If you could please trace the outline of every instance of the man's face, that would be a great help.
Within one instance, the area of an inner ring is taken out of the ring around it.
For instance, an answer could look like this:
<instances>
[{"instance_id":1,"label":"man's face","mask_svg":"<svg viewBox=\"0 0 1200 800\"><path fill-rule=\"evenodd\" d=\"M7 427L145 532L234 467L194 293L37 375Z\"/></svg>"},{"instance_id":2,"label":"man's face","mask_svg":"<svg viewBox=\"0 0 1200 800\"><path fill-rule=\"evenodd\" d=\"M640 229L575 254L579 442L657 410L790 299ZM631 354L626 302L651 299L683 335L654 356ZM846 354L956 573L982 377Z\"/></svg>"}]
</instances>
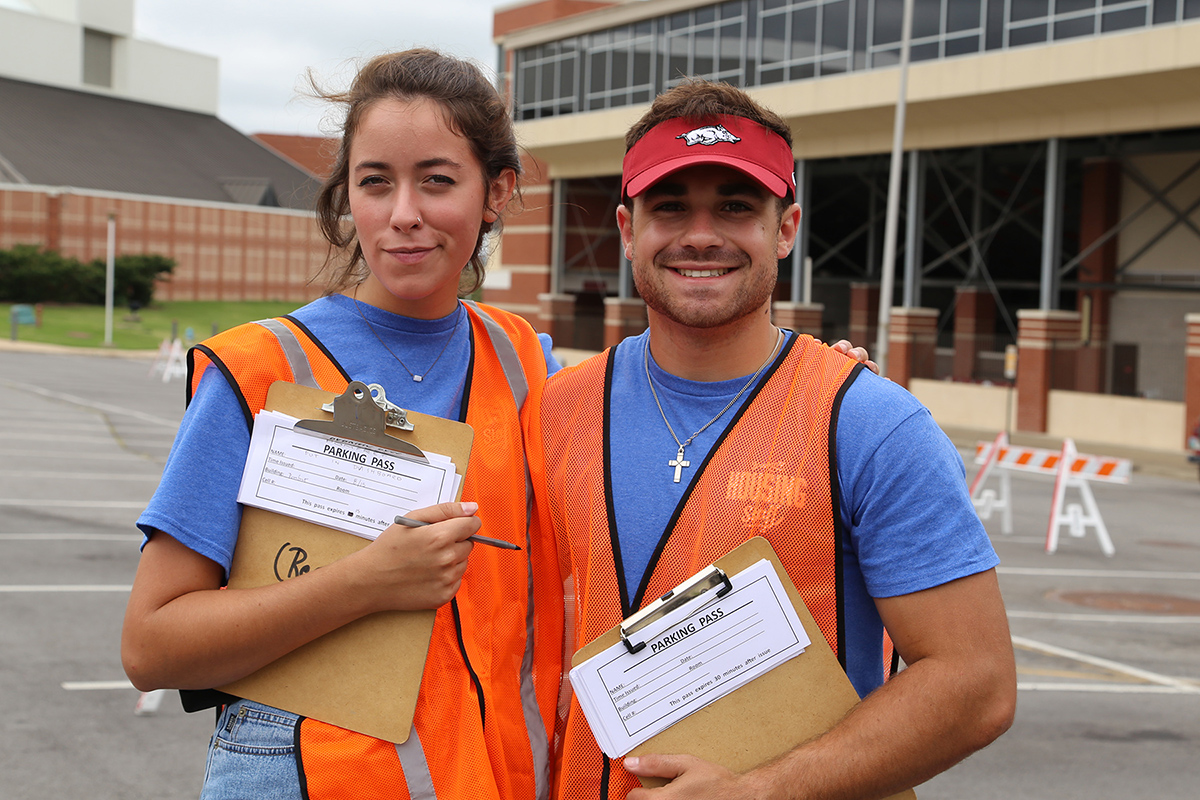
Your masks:
<instances>
[{"instance_id":1,"label":"man's face","mask_svg":"<svg viewBox=\"0 0 1200 800\"><path fill-rule=\"evenodd\" d=\"M704 164L690 167L668 175L632 200L632 212L624 206L618 208L618 223L637 289L650 309L681 325L697 328L712 328L731 324L767 306L776 282L778 260L791 252L801 212L795 203L780 212L778 199L747 174L725 166Z\"/></svg>"}]
</instances>

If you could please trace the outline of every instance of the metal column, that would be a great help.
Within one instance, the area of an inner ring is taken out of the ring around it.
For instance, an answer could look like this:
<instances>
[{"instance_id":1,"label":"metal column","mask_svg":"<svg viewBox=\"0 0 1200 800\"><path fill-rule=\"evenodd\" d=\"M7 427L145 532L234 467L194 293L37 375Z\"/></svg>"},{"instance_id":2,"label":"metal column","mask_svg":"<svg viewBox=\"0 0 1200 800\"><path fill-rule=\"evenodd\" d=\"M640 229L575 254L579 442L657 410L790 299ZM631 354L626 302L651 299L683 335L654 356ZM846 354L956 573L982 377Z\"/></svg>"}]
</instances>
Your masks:
<instances>
[{"instance_id":1,"label":"metal column","mask_svg":"<svg viewBox=\"0 0 1200 800\"><path fill-rule=\"evenodd\" d=\"M983 198L984 189L983 182L983 147L975 150L974 177L974 185L971 226L970 234L973 245L971 249L971 264L967 282L974 282L983 267L982 250L980 246Z\"/></svg>"},{"instance_id":2,"label":"metal column","mask_svg":"<svg viewBox=\"0 0 1200 800\"><path fill-rule=\"evenodd\" d=\"M810 295L811 275L805 274L805 270L812 270L811 260L807 259L809 248L809 204L811 181L805 160L796 160L794 165L796 182L796 201L800 206L802 212L800 226L791 256L791 284L790 301L794 303L811 303L812 299Z\"/></svg>"},{"instance_id":3,"label":"metal column","mask_svg":"<svg viewBox=\"0 0 1200 800\"><path fill-rule=\"evenodd\" d=\"M906 307L918 307L921 301L921 286L924 237L924 212L925 178L920 151L914 150L909 153L909 177L907 197L907 213L905 239L905 266L902 305Z\"/></svg>"},{"instance_id":4,"label":"metal column","mask_svg":"<svg viewBox=\"0 0 1200 800\"><path fill-rule=\"evenodd\" d=\"M560 294L564 269L565 239L566 181L562 179L553 179L552 184L551 248L550 259L550 294Z\"/></svg>"},{"instance_id":5,"label":"metal column","mask_svg":"<svg viewBox=\"0 0 1200 800\"><path fill-rule=\"evenodd\" d=\"M888 353L890 329L890 313L894 281L899 199L907 93L907 85L914 0L903 0L902 30L898 92L893 130L893 141L889 174L888 201L885 225L885 235L878 317L878 338L875 348L875 358L882 376L887 377Z\"/></svg>"},{"instance_id":6,"label":"metal column","mask_svg":"<svg viewBox=\"0 0 1200 800\"><path fill-rule=\"evenodd\" d=\"M1062 217L1061 210L1061 189L1064 163L1061 140L1057 138L1047 140L1041 264L1041 274L1039 304L1040 310L1052 310L1058 307L1058 263L1060 250Z\"/></svg>"},{"instance_id":7,"label":"metal column","mask_svg":"<svg viewBox=\"0 0 1200 800\"><path fill-rule=\"evenodd\" d=\"M623 300L633 297L632 286L632 276L631 263L626 256L624 247L619 244L618 287L618 297Z\"/></svg>"}]
</instances>

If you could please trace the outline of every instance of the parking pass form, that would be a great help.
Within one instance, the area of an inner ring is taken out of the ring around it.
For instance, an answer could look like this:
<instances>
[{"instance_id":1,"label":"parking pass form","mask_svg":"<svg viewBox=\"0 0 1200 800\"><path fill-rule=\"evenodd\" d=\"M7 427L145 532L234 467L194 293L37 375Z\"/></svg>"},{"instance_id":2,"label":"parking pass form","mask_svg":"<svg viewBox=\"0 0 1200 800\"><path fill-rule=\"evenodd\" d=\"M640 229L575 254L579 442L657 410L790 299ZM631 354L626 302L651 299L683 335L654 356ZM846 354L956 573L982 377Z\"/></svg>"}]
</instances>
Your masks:
<instances>
[{"instance_id":1,"label":"parking pass form","mask_svg":"<svg viewBox=\"0 0 1200 800\"><path fill-rule=\"evenodd\" d=\"M395 516L455 498L458 479L450 458L427 452L428 464L406 457L402 453L296 427L296 418L270 410L256 414L247 461L238 495L238 502L371 539L393 523Z\"/></svg>"},{"instance_id":2,"label":"parking pass form","mask_svg":"<svg viewBox=\"0 0 1200 800\"><path fill-rule=\"evenodd\" d=\"M599 745L609 757L618 758L664 729L799 654L811 643L771 562L764 559L731 577L733 589L719 598L712 591L669 613L638 633L645 646L632 653L622 641L570 670L570 681Z\"/></svg>"}]
</instances>

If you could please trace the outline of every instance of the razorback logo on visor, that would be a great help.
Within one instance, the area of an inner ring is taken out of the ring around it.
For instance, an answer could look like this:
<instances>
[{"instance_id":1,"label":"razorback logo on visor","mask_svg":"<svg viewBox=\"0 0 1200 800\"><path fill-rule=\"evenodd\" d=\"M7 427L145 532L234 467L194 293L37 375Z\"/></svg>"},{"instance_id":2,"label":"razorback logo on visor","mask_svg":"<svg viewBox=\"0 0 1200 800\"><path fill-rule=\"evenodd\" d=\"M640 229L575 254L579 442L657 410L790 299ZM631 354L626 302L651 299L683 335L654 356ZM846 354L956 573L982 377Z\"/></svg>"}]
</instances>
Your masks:
<instances>
[{"instance_id":1,"label":"razorback logo on visor","mask_svg":"<svg viewBox=\"0 0 1200 800\"><path fill-rule=\"evenodd\" d=\"M684 139L687 146L699 144L710 146L721 142L736 143L742 140L720 125L715 125L698 128L676 136L677 139Z\"/></svg>"}]
</instances>

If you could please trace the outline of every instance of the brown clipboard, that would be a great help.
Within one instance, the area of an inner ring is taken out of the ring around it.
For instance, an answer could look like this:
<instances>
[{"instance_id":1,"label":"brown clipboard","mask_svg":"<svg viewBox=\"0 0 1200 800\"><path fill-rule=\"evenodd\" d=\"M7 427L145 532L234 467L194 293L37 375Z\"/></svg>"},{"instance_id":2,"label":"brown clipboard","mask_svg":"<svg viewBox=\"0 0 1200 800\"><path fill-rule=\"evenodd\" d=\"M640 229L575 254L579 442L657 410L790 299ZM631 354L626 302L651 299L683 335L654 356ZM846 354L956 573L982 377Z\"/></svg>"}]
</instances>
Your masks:
<instances>
[{"instance_id":1,"label":"brown clipboard","mask_svg":"<svg viewBox=\"0 0 1200 800\"><path fill-rule=\"evenodd\" d=\"M734 575L765 558L771 561L811 641L804 652L685 718L630 751L629 755L682 753L693 755L723 766L735 772L745 772L832 728L860 699L767 539L756 536L713 563L728 575ZM573 667L621 641L620 624L579 650L572 659ZM648 789L667 784L665 779L639 778ZM911 789L892 796L889 800L916 799Z\"/></svg>"},{"instance_id":2,"label":"brown clipboard","mask_svg":"<svg viewBox=\"0 0 1200 800\"><path fill-rule=\"evenodd\" d=\"M242 679L218 688L230 694L272 706L390 742L402 743L409 737L436 610L382 612L367 616L318 638ZM369 539L245 505L228 584L230 588L249 588L275 583L330 563L370 545ZM388 427L387 435L406 440L421 449L450 456L460 477L466 472L473 436L470 425L406 410L411 432ZM335 417L321 408L337 398L334 394L278 380L270 387L264 407L305 420L331 420Z\"/></svg>"}]
</instances>

